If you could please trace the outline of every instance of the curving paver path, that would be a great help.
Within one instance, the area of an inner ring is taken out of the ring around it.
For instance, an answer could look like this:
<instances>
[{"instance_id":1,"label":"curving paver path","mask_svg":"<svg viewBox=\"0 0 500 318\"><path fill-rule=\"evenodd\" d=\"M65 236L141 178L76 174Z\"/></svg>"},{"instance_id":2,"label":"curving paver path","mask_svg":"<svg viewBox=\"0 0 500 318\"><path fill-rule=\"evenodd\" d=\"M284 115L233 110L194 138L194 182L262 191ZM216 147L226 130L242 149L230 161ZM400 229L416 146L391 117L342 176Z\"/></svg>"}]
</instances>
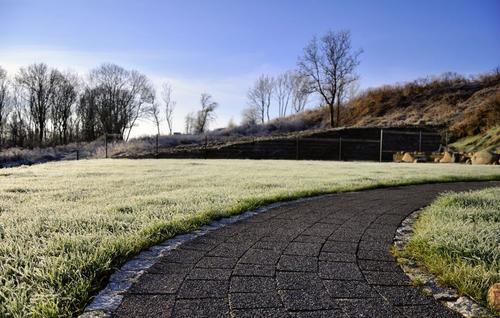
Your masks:
<instances>
[{"instance_id":1,"label":"curving paver path","mask_svg":"<svg viewBox=\"0 0 500 318\"><path fill-rule=\"evenodd\" d=\"M313 200L281 206L243 221L222 228L183 244L156 263L133 285L116 312L116 317L366 317L462 317L441 305L431 297L422 296L401 270L390 253L393 237L400 222L411 213L432 201L438 193L448 190L460 191L500 185L500 182L476 182L470 183L436 184L390 188L330 195Z\"/></svg>"}]
</instances>

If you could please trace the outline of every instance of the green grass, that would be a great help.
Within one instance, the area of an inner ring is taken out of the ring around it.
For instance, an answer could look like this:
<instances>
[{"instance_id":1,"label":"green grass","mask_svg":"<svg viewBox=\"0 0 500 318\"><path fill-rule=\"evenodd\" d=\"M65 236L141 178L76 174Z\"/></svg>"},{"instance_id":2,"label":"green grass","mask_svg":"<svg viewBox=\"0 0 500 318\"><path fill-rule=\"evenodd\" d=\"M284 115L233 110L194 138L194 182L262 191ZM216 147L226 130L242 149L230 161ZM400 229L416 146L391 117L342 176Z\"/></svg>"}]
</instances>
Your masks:
<instances>
[{"instance_id":1,"label":"green grass","mask_svg":"<svg viewBox=\"0 0 500 318\"><path fill-rule=\"evenodd\" d=\"M456 193L448 193L441 196L431 205L424 210L415 224L415 231L414 235L402 253L402 255L415 259L436 275L442 283L455 287L461 294L465 294L485 305L488 288L494 283L500 282L500 187L496 187L474 192Z\"/></svg>"},{"instance_id":2,"label":"green grass","mask_svg":"<svg viewBox=\"0 0 500 318\"><path fill-rule=\"evenodd\" d=\"M476 135L462 138L453 143L448 146L458 151L469 152L474 152L482 150L488 150L493 152L500 153L500 125L489 129L483 133Z\"/></svg>"},{"instance_id":3,"label":"green grass","mask_svg":"<svg viewBox=\"0 0 500 318\"><path fill-rule=\"evenodd\" d=\"M416 183L446 181L500 179L500 168L493 166L473 166L459 165L351 163L300 161L201 160L90 160L86 161L61 162L0 170L0 316L15 317L56 317L73 316L79 313L91 297L102 285L113 270L142 249L183 232L190 231L213 219L235 214L271 202L325 193Z\"/></svg>"}]
</instances>

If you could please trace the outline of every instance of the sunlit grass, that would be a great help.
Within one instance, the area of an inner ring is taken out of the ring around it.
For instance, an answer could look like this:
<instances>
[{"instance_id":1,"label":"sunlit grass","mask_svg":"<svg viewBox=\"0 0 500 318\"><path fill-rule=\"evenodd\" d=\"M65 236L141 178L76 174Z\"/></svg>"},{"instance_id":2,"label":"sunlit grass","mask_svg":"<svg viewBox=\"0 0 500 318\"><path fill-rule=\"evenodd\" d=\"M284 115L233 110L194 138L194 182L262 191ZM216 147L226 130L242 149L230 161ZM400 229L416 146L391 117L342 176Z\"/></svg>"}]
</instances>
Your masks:
<instances>
[{"instance_id":1,"label":"sunlit grass","mask_svg":"<svg viewBox=\"0 0 500 318\"><path fill-rule=\"evenodd\" d=\"M439 181L500 179L500 168L493 166L314 162L310 161L188 160L90 160L86 161L62 162L0 170L0 316L24 317L29 316L55 317L77 315L115 267L142 249L179 233L189 231L215 218L230 215L270 202L324 193L405 184Z\"/></svg>"},{"instance_id":2,"label":"sunlit grass","mask_svg":"<svg viewBox=\"0 0 500 318\"><path fill-rule=\"evenodd\" d=\"M486 305L486 297L488 289L493 283L500 282L500 187L473 192L461 193L452 193L441 196L437 201L423 211L415 226L415 234L403 252L405 256L414 258L423 263L429 270L437 275L440 281L456 288L460 293L468 295L477 301Z\"/></svg>"}]
</instances>

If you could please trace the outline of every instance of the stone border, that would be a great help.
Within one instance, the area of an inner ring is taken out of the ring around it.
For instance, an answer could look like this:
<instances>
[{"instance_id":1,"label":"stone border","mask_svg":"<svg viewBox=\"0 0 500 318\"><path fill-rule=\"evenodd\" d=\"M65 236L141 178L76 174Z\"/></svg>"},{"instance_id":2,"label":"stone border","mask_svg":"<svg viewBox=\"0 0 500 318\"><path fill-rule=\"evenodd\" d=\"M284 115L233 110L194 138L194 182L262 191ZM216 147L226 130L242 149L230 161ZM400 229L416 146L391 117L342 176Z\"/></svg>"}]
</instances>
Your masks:
<instances>
[{"instance_id":1,"label":"stone border","mask_svg":"<svg viewBox=\"0 0 500 318\"><path fill-rule=\"evenodd\" d=\"M418 282L415 287L419 288L423 294L431 295L445 306L457 312L463 316L468 318L489 317L493 317L488 309L480 305L467 296L459 296L458 292L453 288L439 284L436 276L426 270L423 266L412 259L400 257L396 257L399 265L412 282ZM415 211L402 221L396 232L394 239L394 246L396 250L401 251L407 245L414 233L413 227L419 215L426 208L423 208Z\"/></svg>"},{"instance_id":2,"label":"stone border","mask_svg":"<svg viewBox=\"0 0 500 318\"><path fill-rule=\"evenodd\" d=\"M222 218L207 225L202 226L200 229L187 234L178 235L159 244L151 247L141 252L136 256L127 262L118 270L111 275L105 288L98 293L90 304L85 307L84 311L78 318L106 318L111 317L123 301L123 296L146 270L156 263L159 259L182 244L226 226L279 207L312 200L333 195L333 193L286 201L273 203L256 209L244 212L234 216Z\"/></svg>"}]
</instances>

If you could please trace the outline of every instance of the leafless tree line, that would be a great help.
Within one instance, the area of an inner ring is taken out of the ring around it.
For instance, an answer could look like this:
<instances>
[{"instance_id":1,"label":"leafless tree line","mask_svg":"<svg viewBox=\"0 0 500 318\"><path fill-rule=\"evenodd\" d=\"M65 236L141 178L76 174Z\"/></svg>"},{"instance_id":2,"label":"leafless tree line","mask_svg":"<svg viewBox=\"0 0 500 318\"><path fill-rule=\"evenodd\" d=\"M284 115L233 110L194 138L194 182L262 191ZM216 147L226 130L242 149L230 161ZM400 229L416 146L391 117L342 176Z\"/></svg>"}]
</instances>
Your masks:
<instances>
[{"instance_id":1,"label":"leafless tree line","mask_svg":"<svg viewBox=\"0 0 500 318\"><path fill-rule=\"evenodd\" d=\"M92 70L85 79L77 74L69 72L61 72L42 63L22 67L13 77L8 77L6 71L0 67L0 147L29 147L64 144L76 141L92 141L104 134L112 134L128 141L132 129L139 119L149 119L154 122L159 133L161 124L165 119L168 131L172 133L172 115L176 104L172 99L172 87L167 82L162 86L161 99L157 99L154 86L146 76L135 70L127 70L115 64L104 64Z\"/></svg>"},{"instance_id":2,"label":"leafless tree line","mask_svg":"<svg viewBox=\"0 0 500 318\"><path fill-rule=\"evenodd\" d=\"M303 111L311 94L316 94L320 96L323 104L329 108L331 127L339 126L341 122L341 108L346 99L353 94L357 87L357 81L359 77L356 73L356 68L359 64L359 57L363 50L353 50L351 43L351 36L349 31L344 30L336 32L330 31L319 39L314 37L304 49L303 55L298 60L298 69L294 71L288 71L275 77L267 75L261 75L247 93L248 107L242 113L242 124L259 124L270 120L270 110L274 101L277 105L278 117L284 117L289 113L297 113Z\"/></svg>"}]
</instances>

